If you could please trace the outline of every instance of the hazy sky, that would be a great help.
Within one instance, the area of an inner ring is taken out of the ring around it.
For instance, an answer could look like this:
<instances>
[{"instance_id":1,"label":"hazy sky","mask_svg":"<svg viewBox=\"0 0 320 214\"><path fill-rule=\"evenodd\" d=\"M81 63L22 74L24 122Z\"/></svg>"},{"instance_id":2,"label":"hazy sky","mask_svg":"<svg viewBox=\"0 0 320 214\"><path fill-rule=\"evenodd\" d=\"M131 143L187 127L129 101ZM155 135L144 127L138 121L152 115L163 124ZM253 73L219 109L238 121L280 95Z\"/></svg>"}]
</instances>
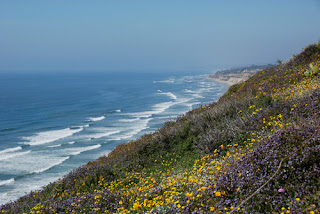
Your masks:
<instances>
[{"instance_id":1,"label":"hazy sky","mask_svg":"<svg viewBox=\"0 0 320 214\"><path fill-rule=\"evenodd\" d=\"M320 0L168 0L43 0L0 0L0 70L152 70L215 69L239 65L275 63L277 59L286 60L295 53L301 51L303 47L320 39Z\"/></svg>"}]
</instances>

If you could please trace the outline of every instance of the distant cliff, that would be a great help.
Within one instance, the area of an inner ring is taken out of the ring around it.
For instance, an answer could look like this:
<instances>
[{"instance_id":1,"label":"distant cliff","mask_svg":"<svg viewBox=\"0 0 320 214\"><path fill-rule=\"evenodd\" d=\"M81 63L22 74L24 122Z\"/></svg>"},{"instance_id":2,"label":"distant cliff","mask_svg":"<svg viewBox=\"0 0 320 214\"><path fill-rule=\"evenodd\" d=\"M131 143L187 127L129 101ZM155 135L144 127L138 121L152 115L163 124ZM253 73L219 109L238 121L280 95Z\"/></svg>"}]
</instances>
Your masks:
<instances>
[{"instance_id":1,"label":"distant cliff","mask_svg":"<svg viewBox=\"0 0 320 214\"><path fill-rule=\"evenodd\" d=\"M251 76L254 74L259 72L272 66L274 66L270 64L266 65L253 65L245 67L235 68L222 70L210 75L209 78L213 80L214 81L220 82L228 85L232 85L246 80Z\"/></svg>"}]
</instances>

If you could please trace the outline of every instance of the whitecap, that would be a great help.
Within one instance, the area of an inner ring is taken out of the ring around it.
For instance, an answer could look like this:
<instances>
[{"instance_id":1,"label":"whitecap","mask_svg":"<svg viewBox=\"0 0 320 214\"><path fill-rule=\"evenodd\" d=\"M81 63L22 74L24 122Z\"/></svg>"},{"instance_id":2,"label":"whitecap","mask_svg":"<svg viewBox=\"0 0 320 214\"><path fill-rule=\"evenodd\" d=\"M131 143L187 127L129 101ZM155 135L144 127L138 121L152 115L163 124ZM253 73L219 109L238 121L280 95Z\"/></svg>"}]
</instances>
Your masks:
<instances>
[{"instance_id":1,"label":"whitecap","mask_svg":"<svg viewBox=\"0 0 320 214\"><path fill-rule=\"evenodd\" d=\"M49 165L43 168L36 169L33 171L31 172L34 173L40 173L48 170L55 166L59 165L68 159L70 158L68 157L61 157L60 159L55 162L51 161L50 164L47 164Z\"/></svg>"},{"instance_id":2,"label":"whitecap","mask_svg":"<svg viewBox=\"0 0 320 214\"><path fill-rule=\"evenodd\" d=\"M166 110L172 106L176 104L184 101L184 99L182 99L179 101L172 102L174 101L159 103L152 106L153 109L148 111L141 112L127 113L123 115L128 115L135 118L141 118L139 119L145 118L149 118L153 115L159 114L164 112Z\"/></svg>"},{"instance_id":3,"label":"whitecap","mask_svg":"<svg viewBox=\"0 0 320 214\"><path fill-rule=\"evenodd\" d=\"M123 134L116 135L110 140L121 140L128 139L132 137L142 131L148 128L149 128L148 124L150 120L154 119L152 118L148 118L146 119L142 119L133 126L131 126L135 128L127 129L127 131L120 132Z\"/></svg>"},{"instance_id":4,"label":"whitecap","mask_svg":"<svg viewBox=\"0 0 320 214\"><path fill-rule=\"evenodd\" d=\"M189 102L195 98L181 98L183 99L179 99L175 104L183 104Z\"/></svg>"},{"instance_id":5,"label":"whitecap","mask_svg":"<svg viewBox=\"0 0 320 214\"><path fill-rule=\"evenodd\" d=\"M145 112L141 112L127 113L123 115L128 115L135 118L148 118L152 116L152 114L156 113L153 111L143 111Z\"/></svg>"},{"instance_id":6,"label":"whitecap","mask_svg":"<svg viewBox=\"0 0 320 214\"><path fill-rule=\"evenodd\" d=\"M138 116L137 118L129 119L120 119L119 122L132 122L140 120L140 119Z\"/></svg>"},{"instance_id":7,"label":"whitecap","mask_svg":"<svg viewBox=\"0 0 320 214\"><path fill-rule=\"evenodd\" d=\"M119 109L117 110L114 111L116 112L121 112L121 110Z\"/></svg>"},{"instance_id":8,"label":"whitecap","mask_svg":"<svg viewBox=\"0 0 320 214\"><path fill-rule=\"evenodd\" d=\"M75 143L75 141L73 141L66 143L66 144L70 145Z\"/></svg>"},{"instance_id":9,"label":"whitecap","mask_svg":"<svg viewBox=\"0 0 320 214\"><path fill-rule=\"evenodd\" d=\"M98 145L94 145L85 147L72 148L66 149L61 151L62 153L75 156L78 155L83 152L93 150L98 148L101 147L101 144L96 144Z\"/></svg>"},{"instance_id":10,"label":"whitecap","mask_svg":"<svg viewBox=\"0 0 320 214\"><path fill-rule=\"evenodd\" d=\"M20 146L16 147L3 150L0 151L0 155L1 154L17 151L22 149L22 147Z\"/></svg>"},{"instance_id":11,"label":"whitecap","mask_svg":"<svg viewBox=\"0 0 320 214\"><path fill-rule=\"evenodd\" d=\"M153 106L155 110L153 111L154 113L152 114L158 114L162 113L169 108L174 105L175 105L175 102L162 102L164 103L160 103L153 105Z\"/></svg>"},{"instance_id":12,"label":"whitecap","mask_svg":"<svg viewBox=\"0 0 320 214\"><path fill-rule=\"evenodd\" d=\"M156 117L158 118L155 119L169 119L172 118L170 119L174 118L178 117L174 115L172 116Z\"/></svg>"},{"instance_id":13,"label":"whitecap","mask_svg":"<svg viewBox=\"0 0 320 214\"><path fill-rule=\"evenodd\" d=\"M192 103L186 103L184 104L190 108L195 105L199 105L202 103L200 102L196 102Z\"/></svg>"},{"instance_id":14,"label":"whitecap","mask_svg":"<svg viewBox=\"0 0 320 214\"><path fill-rule=\"evenodd\" d=\"M163 93L157 93L160 94L166 95L172 99L176 100L177 98L177 96L170 92L165 92L167 93L161 92Z\"/></svg>"},{"instance_id":15,"label":"whitecap","mask_svg":"<svg viewBox=\"0 0 320 214\"><path fill-rule=\"evenodd\" d=\"M105 131L101 132L88 135L84 136L85 137L89 137L91 139L96 139L111 136L109 135L113 135L121 132L121 130L115 130L111 131Z\"/></svg>"},{"instance_id":16,"label":"whitecap","mask_svg":"<svg viewBox=\"0 0 320 214\"><path fill-rule=\"evenodd\" d=\"M9 171L14 174L19 175L24 175L43 172L55 166L60 164L69 158L68 156L60 153L61 149L59 150L51 150L45 149L47 150L40 150L28 151L22 156L21 154L17 155L11 159L3 160L3 164L0 165L0 173Z\"/></svg>"},{"instance_id":17,"label":"whitecap","mask_svg":"<svg viewBox=\"0 0 320 214\"><path fill-rule=\"evenodd\" d=\"M195 93L197 92L187 89L183 90L188 93Z\"/></svg>"},{"instance_id":18,"label":"whitecap","mask_svg":"<svg viewBox=\"0 0 320 214\"><path fill-rule=\"evenodd\" d=\"M94 122L99 121L105 119L105 116L102 116L98 117L92 117L88 118L88 120Z\"/></svg>"},{"instance_id":19,"label":"whitecap","mask_svg":"<svg viewBox=\"0 0 320 214\"><path fill-rule=\"evenodd\" d=\"M195 98L199 98L201 99L206 98L204 97L199 94L195 94L194 97Z\"/></svg>"},{"instance_id":20,"label":"whitecap","mask_svg":"<svg viewBox=\"0 0 320 214\"><path fill-rule=\"evenodd\" d=\"M115 138L111 139L112 140L117 140L115 141L128 139L130 138L137 134L144 129L134 129L136 130L131 130ZM144 128L148 128L150 127L146 127Z\"/></svg>"},{"instance_id":21,"label":"whitecap","mask_svg":"<svg viewBox=\"0 0 320 214\"><path fill-rule=\"evenodd\" d=\"M59 173L51 174L51 173L47 175L39 174L34 174L34 176L29 176L25 177L25 179L14 180L14 185L10 185L10 189L6 189L6 192L4 192L0 193L0 204L5 204L16 200L27 193L35 190L40 189L44 186L52 182L56 181L60 178L64 176L66 173Z\"/></svg>"},{"instance_id":22,"label":"whitecap","mask_svg":"<svg viewBox=\"0 0 320 214\"><path fill-rule=\"evenodd\" d=\"M31 152L32 151L28 151L24 152L12 153L6 154L2 154L0 157L0 161L5 160L16 157L20 156L25 155Z\"/></svg>"},{"instance_id":23,"label":"whitecap","mask_svg":"<svg viewBox=\"0 0 320 214\"><path fill-rule=\"evenodd\" d=\"M167 80L157 81L153 81L153 83L175 83L175 79L174 78L170 78Z\"/></svg>"},{"instance_id":24,"label":"whitecap","mask_svg":"<svg viewBox=\"0 0 320 214\"><path fill-rule=\"evenodd\" d=\"M186 93L193 94L193 97L196 98L201 98L199 99L206 98L200 95L202 91L203 93L204 90L203 89L197 90L199 91L194 91L187 89L184 90Z\"/></svg>"},{"instance_id":25,"label":"whitecap","mask_svg":"<svg viewBox=\"0 0 320 214\"><path fill-rule=\"evenodd\" d=\"M46 146L49 148L53 148L62 146L62 144L56 144L58 145Z\"/></svg>"},{"instance_id":26,"label":"whitecap","mask_svg":"<svg viewBox=\"0 0 320 214\"><path fill-rule=\"evenodd\" d=\"M65 138L71 136L76 133L81 132L83 129L83 127L80 127L76 129L65 128L67 129L56 130L41 132L29 137L22 137L23 140L27 140L29 142L24 142L23 144L31 145L31 146L44 144L56 141L60 139Z\"/></svg>"},{"instance_id":27,"label":"whitecap","mask_svg":"<svg viewBox=\"0 0 320 214\"><path fill-rule=\"evenodd\" d=\"M13 177L12 179L1 181L0 182L0 186L1 186L14 182L14 181Z\"/></svg>"}]
</instances>

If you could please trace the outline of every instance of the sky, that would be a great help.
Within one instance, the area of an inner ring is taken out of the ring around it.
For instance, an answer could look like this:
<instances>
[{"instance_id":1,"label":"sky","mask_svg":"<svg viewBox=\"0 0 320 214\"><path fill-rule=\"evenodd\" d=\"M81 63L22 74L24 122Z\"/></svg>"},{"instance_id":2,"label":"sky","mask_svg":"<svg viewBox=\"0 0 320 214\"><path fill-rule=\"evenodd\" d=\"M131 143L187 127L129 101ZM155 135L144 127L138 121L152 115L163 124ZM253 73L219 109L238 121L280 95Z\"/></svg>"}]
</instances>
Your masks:
<instances>
[{"instance_id":1,"label":"sky","mask_svg":"<svg viewBox=\"0 0 320 214\"><path fill-rule=\"evenodd\" d=\"M70 0L0 0L0 71L7 71L18 70L22 71L35 70L44 71L113 70L155 70L210 70L255 64L262 64L275 63L279 59L286 62L293 54L299 53L305 46L320 40L320 0L187 0Z\"/></svg>"}]
</instances>

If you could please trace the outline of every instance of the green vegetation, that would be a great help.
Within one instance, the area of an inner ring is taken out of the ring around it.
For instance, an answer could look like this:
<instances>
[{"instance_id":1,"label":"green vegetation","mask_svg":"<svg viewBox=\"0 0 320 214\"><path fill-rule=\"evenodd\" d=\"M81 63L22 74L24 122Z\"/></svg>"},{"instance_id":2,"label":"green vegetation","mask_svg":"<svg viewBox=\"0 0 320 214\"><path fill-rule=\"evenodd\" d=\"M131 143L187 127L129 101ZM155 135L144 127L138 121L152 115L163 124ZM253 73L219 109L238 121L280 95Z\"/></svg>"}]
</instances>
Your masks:
<instances>
[{"instance_id":1,"label":"green vegetation","mask_svg":"<svg viewBox=\"0 0 320 214\"><path fill-rule=\"evenodd\" d=\"M304 75L307 77L311 76L315 76L318 75L319 71L319 67L316 65L314 66L311 62L309 66L311 68L305 72Z\"/></svg>"},{"instance_id":2,"label":"green vegetation","mask_svg":"<svg viewBox=\"0 0 320 214\"><path fill-rule=\"evenodd\" d=\"M31 193L14 202L1 206L0 213L208 213L320 213L320 207L320 123L320 79L315 70L320 67L320 46L315 44L307 47L289 61L262 71L252 76L246 81L233 86L216 102L191 111L185 115L167 123L155 133L147 134L136 140L119 146L106 157L101 158L75 170L60 180L47 186L43 190ZM238 206L264 184L266 184L260 191L238 208ZM313 73L308 76L304 73L311 69ZM277 170L282 159L284 159L279 172ZM273 176L272 180L267 182Z\"/></svg>"}]
</instances>

